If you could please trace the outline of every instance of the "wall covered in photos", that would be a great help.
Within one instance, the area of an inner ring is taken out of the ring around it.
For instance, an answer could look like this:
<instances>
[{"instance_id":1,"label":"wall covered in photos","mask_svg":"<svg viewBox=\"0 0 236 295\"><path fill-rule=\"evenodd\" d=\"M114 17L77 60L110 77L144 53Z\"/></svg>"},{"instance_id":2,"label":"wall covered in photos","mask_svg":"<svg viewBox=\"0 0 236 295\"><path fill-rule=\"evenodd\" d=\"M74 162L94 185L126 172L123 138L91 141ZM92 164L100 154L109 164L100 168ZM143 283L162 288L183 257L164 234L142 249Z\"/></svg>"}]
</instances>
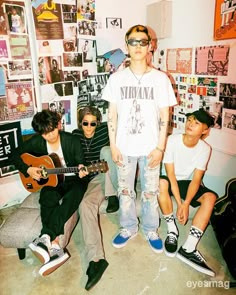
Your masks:
<instances>
[{"instance_id":1,"label":"wall covered in photos","mask_svg":"<svg viewBox=\"0 0 236 295\"><path fill-rule=\"evenodd\" d=\"M126 56L121 48L113 48L110 43L105 46L101 41L99 49L97 45L97 32L102 30L111 31L122 31L123 26L121 17L107 15L96 21L96 0L65 0L9 1L1 0L0 13L0 95L1 110L0 117L0 123L20 120L22 134L32 133L31 120L36 111L47 108L59 111L62 116L62 128L70 132L77 127L77 109L87 104L91 104L98 107L106 119L107 103L101 100L102 91L110 74L122 66Z\"/></svg>"},{"instance_id":2,"label":"wall covered in photos","mask_svg":"<svg viewBox=\"0 0 236 295\"><path fill-rule=\"evenodd\" d=\"M25 1L1 1L0 12L0 95L0 122L20 121L22 129L27 129L36 108L35 102L34 81L32 66L32 52L30 44L29 27L29 23L26 16L26 12Z\"/></svg>"},{"instance_id":3,"label":"wall covered in photos","mask_svg":"<svg viewBox=\"0 0 236 295\"><path fill-rule=\"evenodd\" d=\"M77 110L87 104L93 104L100 109L105 121L107 114L107 103L101 100L102 91L110 74L124 66L126 58L124 36L127 29L135 23L145 23L145 1L142 0L135 4L136 14L131 18L125 15L123 7L127 7L127 12L132 10L134 3L125 1L83 0L48 0L16 1L0 0L0 101L1 105L0 120L0 127L12 123L19 123L20 132L27 136L33 132L31 125L32 117L36 111L47 108L59 111L62 116L62 128L69 132L77 127ZM27 194L22 185L18 174L13 174L14 168L9 166L1 168L4 173L0 173L1 191L0 207L20 202Z\"/></svg>"},{"instance_id":4,"label":"wall covered in photos","mask_svg":"<svg viewBox=\"0 0 236 295\"><path fill-rule=\"evenodd\" d=\"M33 113L44 108L54 109L61 112L64 130L70 131L77 127L77 109L89 103L98 106L106 120L107 105L99 98L109 76L126 65L126 52L124 36L128 28L135 24L146 24L146 6L159 0L124 1L90 0L54 0L12 1L0 0L0 123L20 122L22 134L32 133L31 124ZM235 76L236 40L223 37L235 23L224 20L224 28L220 28L221 40L214 37L214 22L216 9L215 1L191 0L191 6L188 0L172 0L172 19L171 36L158 40L158 48L152 59L154 66L170 73L180 104L173 110L173 132L182 132L185 113L203 107L210 111L215 117L215 126L206 140L213 146L212 160L205 177L206 183L219 193L223 193L224 183L231 176L235 176L236 156L236 138L234 128L236 74ZM14 193L13 201L22 199L25 195L17 174L0 179L1 183L0 194L5 196L0 201L0 206L8 203ZM233 10L236 1L231 1L231 12L227 11L229 20L234 19ZM11 190L14 181L15 191Z\"/></svg>"},{"instance_id":5,"label":"wall covered in photos","mask_svg":"<svg viewBox=\"0 0 236 295\"><path fill-rule=\"evenodd\" d=\"M235 36L231 33L236 31L236 1L223 0L215 1L193 0L189 6L187 0L172 0L172 33L171 37L159 40L158 51L155 57L155 65L162 70L167 71L171 75L176 94L178 95L179 105L174 108L172 124L173 126L173 132L182 132L186 118L185 114L200 108L203 108L210 112L215 119L215 124L206 140L212 147L212 157L210 162L203 182L210 187L213 187L220 195L224 195L224 185L230 178L235 177L236 157L236 79L235 71L236 55L236 41ZM217 25L221 20L224 24L218 31L221 35L220 39L215 39L215 13L218 13L217 18ZM221 14L218 8L219 3L223 4L225 2L228 8ZM227 12L227 21L225 16Z\"/></svg>"},{"instance_id":6,"label":"wall covered in photos","mask_svg":"<svg viewBox=\"0 0 236 295\"><path fill-rule=\"evenodd\" d=\"M174 132L182 132L184 127L186 118L185 114L196 110L202 108L210 112L215 119L215 124L210 137L207 139L215 149L231 155L236 155L236 82L235 67L236 49L234 36L228 37L227 32L236 27L234 12L236 9L236 1L226 1L229 5L228 14L228 21L225 21L222 32L226 36L220 41L214 42L214 25L215 13L218 13L217 18L222 20L225 16L218 11L219 2L225 3L225 1L216 1L216 6L204 3L203 6L209 16L206 21L202 18L200 22L189 12L197 8L201 3L193 0L193 7L187 7L185 12L182 11L186 1L182 0L178 1L173 1L173 12L177 14L179 19L185 15L185 28L183 31L180 23L174 23L172 27L172 37L160 40L159 45L159 50L156 64L159 68L168 72L173 77L173 86L178 97L179 105L173 109L172 125L174 128ZM172 19L175 20L174 14Z\"/></svg>"}]
</instances>

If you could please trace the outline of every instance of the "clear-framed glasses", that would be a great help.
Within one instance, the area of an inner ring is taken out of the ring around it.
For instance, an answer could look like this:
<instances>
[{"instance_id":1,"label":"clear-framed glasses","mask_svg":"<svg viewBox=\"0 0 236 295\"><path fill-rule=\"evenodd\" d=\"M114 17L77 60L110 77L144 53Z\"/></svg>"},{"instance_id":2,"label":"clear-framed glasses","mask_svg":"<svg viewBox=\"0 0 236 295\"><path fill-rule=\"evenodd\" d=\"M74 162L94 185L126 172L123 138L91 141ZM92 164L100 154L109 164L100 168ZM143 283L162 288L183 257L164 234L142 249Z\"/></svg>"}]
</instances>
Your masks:
<instances>
[{"instance_id":1,"label":"clear-framed glasses","mask_svg":"<svg viewBox=\"0 0 236 295\"><path fill-rule=\"evenodd\" d=\"M147 46L150 42L150 40L146 39L136 40L138 39L128 39L127 42L128 45L133 46L137 46L138 44L143 47Z\"/></svg>"}]
</instances>

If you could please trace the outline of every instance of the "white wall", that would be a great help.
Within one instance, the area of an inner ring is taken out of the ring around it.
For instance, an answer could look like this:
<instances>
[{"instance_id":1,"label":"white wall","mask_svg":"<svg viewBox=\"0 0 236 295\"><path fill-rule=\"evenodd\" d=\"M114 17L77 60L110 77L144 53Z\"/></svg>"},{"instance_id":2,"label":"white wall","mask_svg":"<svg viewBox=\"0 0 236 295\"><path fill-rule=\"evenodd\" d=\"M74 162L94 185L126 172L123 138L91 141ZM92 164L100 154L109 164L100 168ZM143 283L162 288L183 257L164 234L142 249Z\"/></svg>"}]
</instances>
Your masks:
<instances>
[{"instance_id":1,"label":"white wall","mask_svg":"<svg viewBox=\"0 0 236 295\"><path fill-rule=\"evenodd\" d=\"M221 78L223 82L236 83L235 67L236 61L236 40L229 40L213 42L213 29L215 0L173 0L172 33L171 37L159 40L159 49L192 47L205 45L205 46L221 44L230 44L232 49L230 59L229 76ZM102 54L113 49L120 48L125 51L124 35L128 28L135 24L146 24L146 5L157 2L150 0L108 0L96 0L96 17L101 26L97 33L98 54ZM225 134L219 130L212 130L211 134L208 140L213 145L213 151L211 160L204 180L205 184L213 189L220 195L224 195L224 186L228 179L236 176L236 140L235 136ZM17 174L0 180L0 208L4 206L8 206L22 201L28 193L24 189ZM113 17L122 18L122 29L107 30L105 25L106 21L106 17ZM230 145L231 154L224 153Z\"/></svg>"},{"instance_id":2,"label":"white wall","mask_svg":"<svg viewBox=\"0 0 236 295\"><path fill-rule=\"evenodd\" d=\"M146 20L146 10L145 6L147 1L143 0L136 1L134 0L120 0L118 1L96 0L96 20L103 25L101 29L97 30L97 40L98 54L103 54L108 51L112 49L121 48L126 53L125 46L124 37L127 30L132 26L136 24L145 24ZM112 29L106 30L106 17L122 18L122 29Z\"/></svg>"}]
</instances>

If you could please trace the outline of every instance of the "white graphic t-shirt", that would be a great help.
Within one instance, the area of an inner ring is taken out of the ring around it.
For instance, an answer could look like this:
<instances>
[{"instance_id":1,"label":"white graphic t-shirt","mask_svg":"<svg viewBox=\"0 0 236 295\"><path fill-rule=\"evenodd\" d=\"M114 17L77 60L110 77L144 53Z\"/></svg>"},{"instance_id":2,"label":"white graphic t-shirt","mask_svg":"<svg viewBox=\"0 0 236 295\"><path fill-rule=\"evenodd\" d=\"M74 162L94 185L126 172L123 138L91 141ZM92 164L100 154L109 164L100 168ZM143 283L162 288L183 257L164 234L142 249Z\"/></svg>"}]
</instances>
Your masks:
<instances>
[{"instance_id":1,"label":"white graphic t-shirt","mask_svg":"<svg viewBox=\"0 0 236 295\"><path fill-rule=\"evenodd\" d=\"M144 74L139 84L137 80L128 67L122 71L118 72L111 75L105 88L104 89L102 99L117 104L118 120L116 140L116 144L122 154L130 156L142 156L147 155L158 145L160 112L160 108L172 106L177 103L172 86L169 79L166 74L153 68L150 72Z\"/></svg>"}]
</instances>

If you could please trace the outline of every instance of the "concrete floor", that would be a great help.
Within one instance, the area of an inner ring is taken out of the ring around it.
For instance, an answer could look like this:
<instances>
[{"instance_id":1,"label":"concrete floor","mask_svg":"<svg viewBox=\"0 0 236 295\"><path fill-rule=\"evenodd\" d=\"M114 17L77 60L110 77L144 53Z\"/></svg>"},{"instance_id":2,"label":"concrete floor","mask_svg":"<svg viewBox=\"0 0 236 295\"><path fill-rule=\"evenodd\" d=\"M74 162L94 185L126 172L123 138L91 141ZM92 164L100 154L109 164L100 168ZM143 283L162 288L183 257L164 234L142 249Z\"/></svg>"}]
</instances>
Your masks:
<instances>
[{"instance_id":1,"label":"concrete floor","mask_svg":"<svg viewBox=\"0 0 236 295\"><path fill-rule=\"evenodd\" d=\"M109 265L101 280L89 293L96 295L150 295L163 294L167 295L204 294L210 295L225 294L230 295L236 293L235 289L228 289L229 280L232 280L222 256L211 226L208 227L198 247L207 260L209 265L214 269L217 275L214 279L196 271L176 258L172 258L166 257L164 253L160 254L155 254L144 239L141 232L122 249L116 249L111 245L111 241L118 229L118 213L108 215L106 214L101 214L101 224L106 255ZM12 249L0 247L0 285L1 295L78 295L89 294L84 288L87 280L86 272L87 266L84 256L84 247L81 237L81 228L79 223L75 229L70 242L68 246L68 250L71 255L70 259L62 266L53 273L46 277L42 277L37 273L40 267L40 263L32 254L30 250L26 250L26 258L21 261L18 258L16 249ZM184 227L180 225L180 241L179 245L181 245L188 233L190 222ZM160 227L160 235L165 238L166 228L164 220Z\"/></svg>"}]
</instances>

